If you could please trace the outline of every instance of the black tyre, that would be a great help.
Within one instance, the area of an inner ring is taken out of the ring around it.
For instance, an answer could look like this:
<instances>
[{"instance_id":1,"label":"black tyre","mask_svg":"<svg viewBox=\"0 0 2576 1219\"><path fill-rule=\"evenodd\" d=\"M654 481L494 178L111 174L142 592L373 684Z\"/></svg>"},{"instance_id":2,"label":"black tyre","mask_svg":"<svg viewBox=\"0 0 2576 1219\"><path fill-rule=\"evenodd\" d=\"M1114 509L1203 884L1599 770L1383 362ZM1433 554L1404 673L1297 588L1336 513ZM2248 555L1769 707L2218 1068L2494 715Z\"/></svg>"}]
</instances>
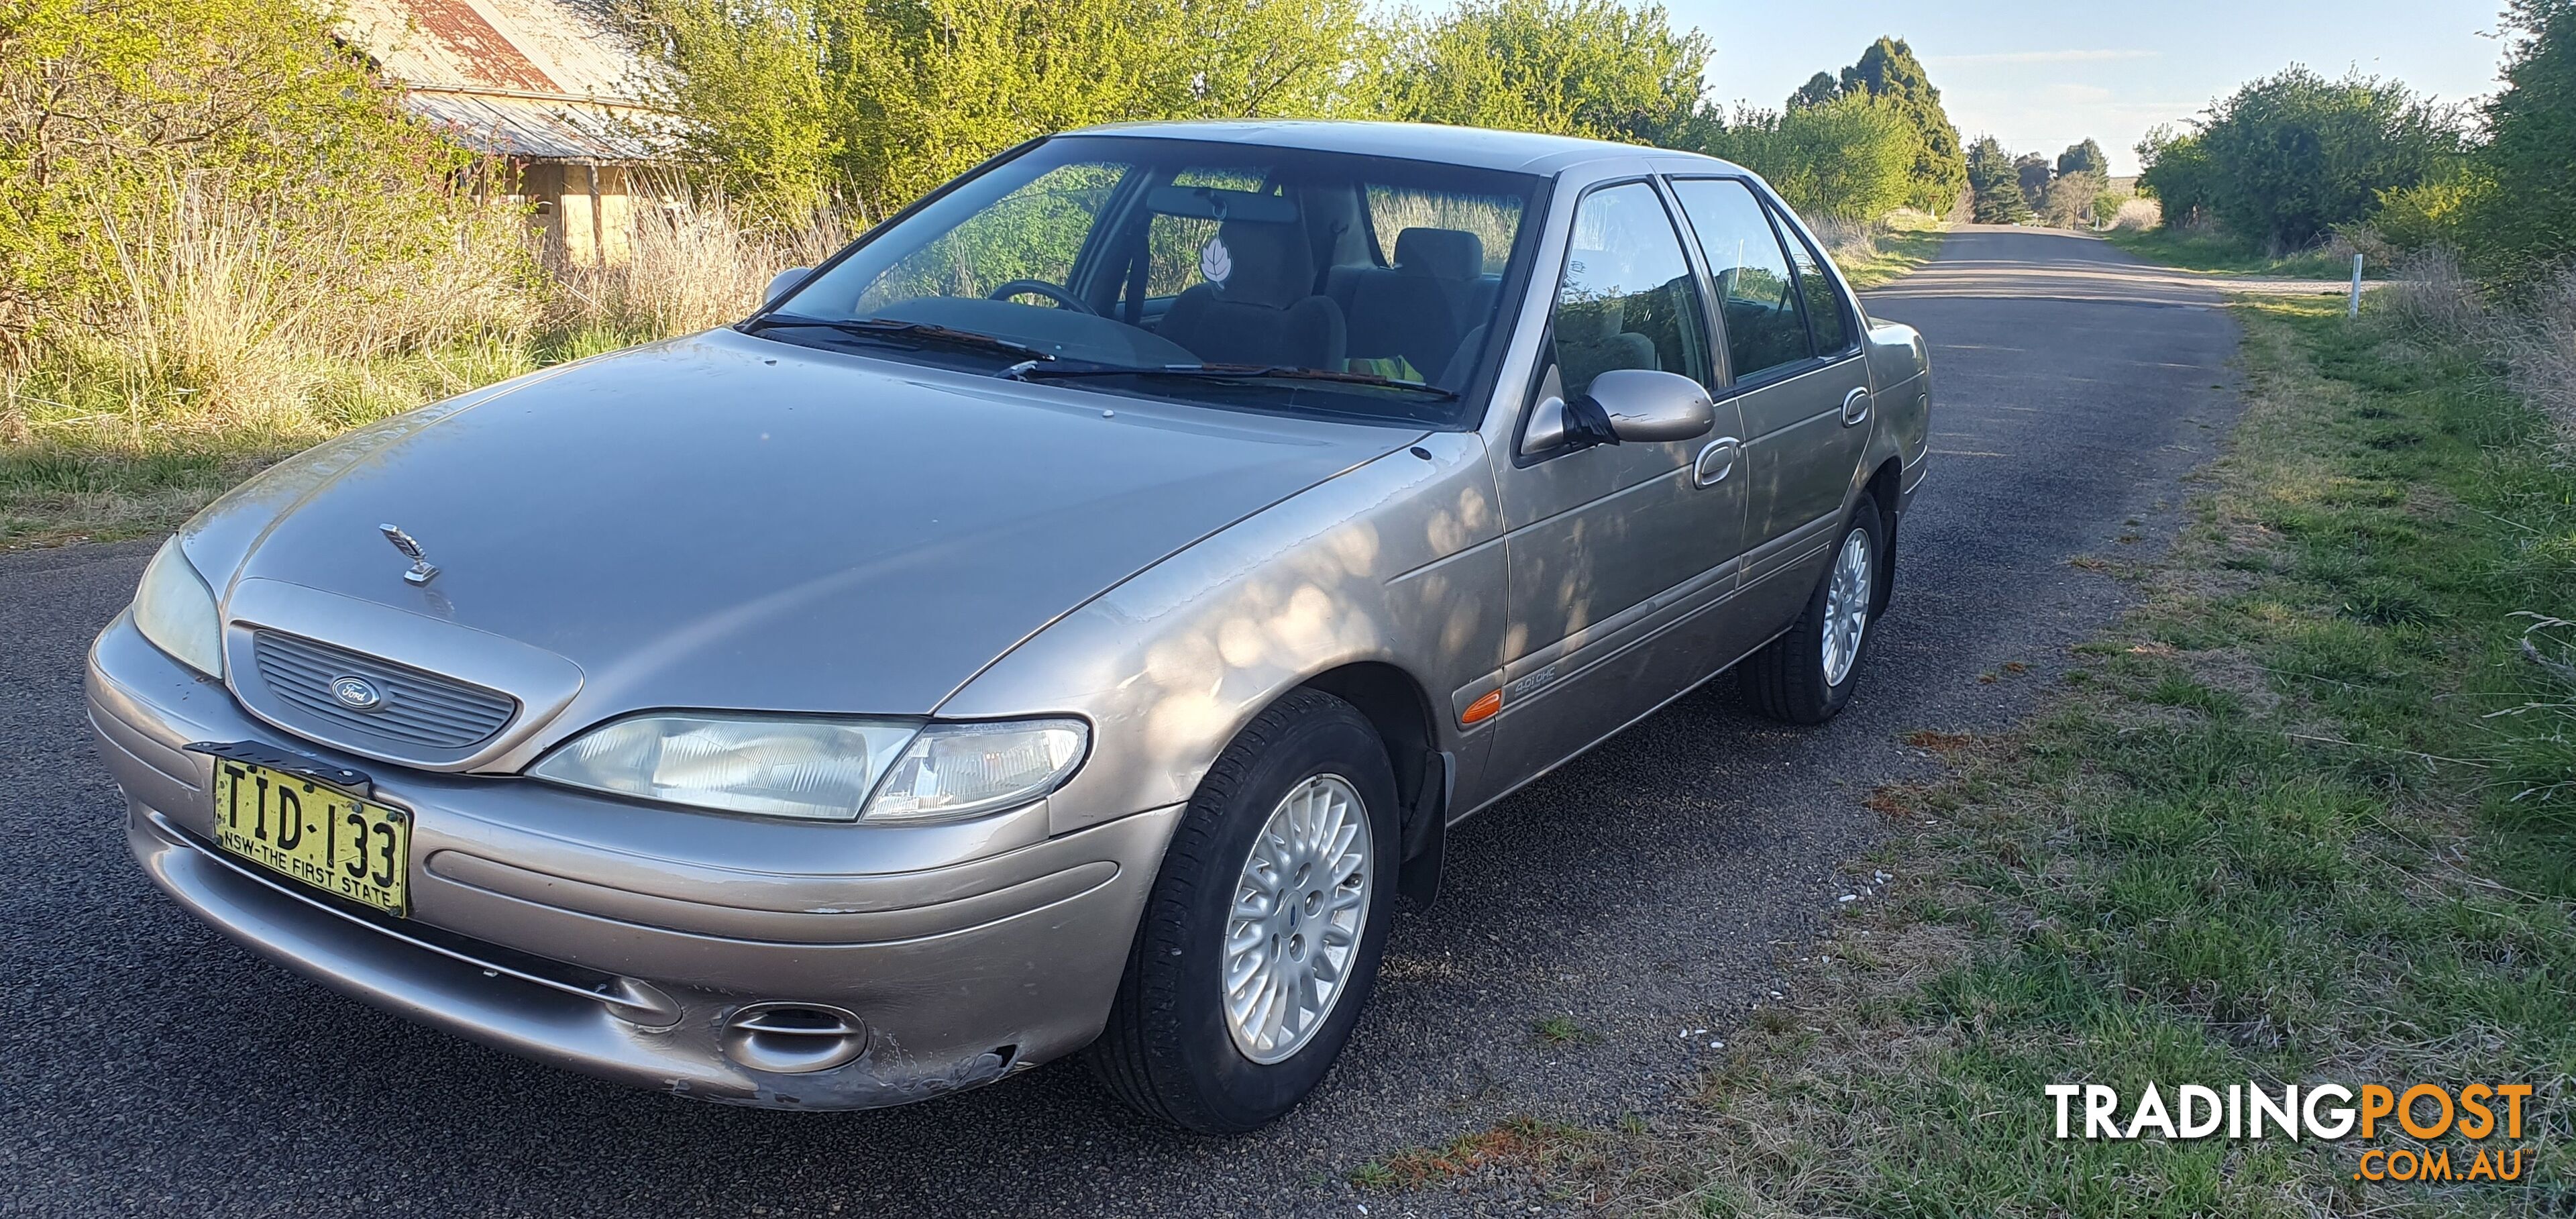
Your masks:
<instances>
[{"instance_id":1,"label":"black tyre","mask_svg":"<svg viewBox=\"0 0 2576 1219\"><path fill-rule=\"evenodd\" d=\"M1759 714L1792 723L1816 725L1834 717L1851 700L1875 622L1874 609L1886 600L1879 584L1891 567L1885 562L1886 532L1883 518L1871 495L1864 493L1836 539L1831 559L1799 618L1788 631L1742 662L1739 681L1748 706Z\"/></svg>"},{"instance_id":2,"label":"black tyre","mask_svg":"<svg viewBox=\"0 0 2576 1219\"><path fill-rule=\"evenodd\" d=\"M1256 717L1221 754L1180 819L1146 907L1107 1028L1085 1056L1107 1089L1143 1113L1201 1133L1228 1134L1252 1130L1287 1112L1316 1086L1340 1052L1370 995L1395 897L1398 812L1392 771L1383 742L1353 706L1325 693L1298 689Z\"/></svg>"}]
</instances>

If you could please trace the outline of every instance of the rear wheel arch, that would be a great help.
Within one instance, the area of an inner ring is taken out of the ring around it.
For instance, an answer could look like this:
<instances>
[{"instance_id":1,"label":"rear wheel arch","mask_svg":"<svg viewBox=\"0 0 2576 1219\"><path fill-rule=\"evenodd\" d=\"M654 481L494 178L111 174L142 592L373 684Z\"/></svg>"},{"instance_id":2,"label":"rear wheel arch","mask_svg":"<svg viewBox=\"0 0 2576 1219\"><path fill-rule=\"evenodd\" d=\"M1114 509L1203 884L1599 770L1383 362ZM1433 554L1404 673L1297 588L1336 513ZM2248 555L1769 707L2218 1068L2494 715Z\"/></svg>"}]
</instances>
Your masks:
<instances>
[{"instance_id":1,"label":"rear wheel arch","mask_svg":"<svg viewBox=\"0 0 2576 1219\"><path fill-rule=\"evenodd\" d=\"M1901 491L1903 474L1901 459L1891 455L1881 463L1863 484L1861 491L1878 504L1883 542L1878 559L1875 586L1871 600L1871 615L1875 617L1884 613L1892 595L1898 521L1898 501Z\"/></svg>"}]
</instances>

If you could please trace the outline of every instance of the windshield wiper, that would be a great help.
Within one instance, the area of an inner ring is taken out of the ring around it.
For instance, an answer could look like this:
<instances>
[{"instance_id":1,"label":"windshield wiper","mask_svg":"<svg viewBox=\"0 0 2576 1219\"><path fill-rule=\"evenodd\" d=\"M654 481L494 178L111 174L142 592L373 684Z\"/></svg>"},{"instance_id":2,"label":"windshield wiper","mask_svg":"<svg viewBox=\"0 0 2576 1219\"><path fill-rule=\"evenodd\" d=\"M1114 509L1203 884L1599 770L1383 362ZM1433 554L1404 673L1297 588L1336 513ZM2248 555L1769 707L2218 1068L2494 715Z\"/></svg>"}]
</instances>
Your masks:
<instances>
[{"instance_id":1,"label":"windshield wiper","mask_svg":"<svg viewBox=\"0 0 2576 1219\"><path fill-rule=\"evenodd\" d=\"M1271 379L1311 380L1404 390L1449 400L1459 397L1456 392L1423 382L1400 380L1373 374L1274 365L1230 364L1123 365L1082 363L1044 364L1032 360L1004 370L997 375L1012 379L1025 380L1125 376L1234 380Z\"/></svg>"},{"instance_id":2,"label":"windshield wiper","mask_svg":"<svg viewBox=\"0 0 2576 1219\"><path fill-rule=\"evenodd\" d=\"M856 319L823 319L790 314L768 314L745 323L739 328L747 334L774 327L826 329L864 339L909 340L1019 355L1031 362L1048 362L1057 358L1054 354L1032 346L991 335L930 324L878 318Z\"/></svg>"}]
</instances>

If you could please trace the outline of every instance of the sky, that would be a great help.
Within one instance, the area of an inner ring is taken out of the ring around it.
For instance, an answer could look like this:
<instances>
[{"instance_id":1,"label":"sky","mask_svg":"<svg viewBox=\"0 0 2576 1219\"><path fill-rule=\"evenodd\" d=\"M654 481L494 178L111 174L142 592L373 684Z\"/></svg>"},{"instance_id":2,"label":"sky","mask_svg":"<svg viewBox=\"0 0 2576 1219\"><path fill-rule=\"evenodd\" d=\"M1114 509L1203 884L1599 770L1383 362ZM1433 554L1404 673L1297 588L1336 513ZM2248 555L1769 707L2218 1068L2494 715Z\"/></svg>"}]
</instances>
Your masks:
<instances>
[{"instance_id":1,"label":"sky","mask_svg":"<svg viewBox=\"0 0 2576 1219\"><path fill-rule=\"evenodd\" d=\"M2117 176L2137 172L2134 146L2151 126L2192 116L2245 81L2300 63L2331 77L2356 66L2369 75L2392 76L2448 102L2492 93L2504 45L2495 37L2501 0L2158 0L2133 7L2081 2L1926 3L1889 0L1665 0L1675 27L1699 27L1717 46L1705 75L1715 98L1774 108L1818 69L1839 72L1881 33L1905 38L1923 61L1952 121L1969 141L1991 133L2010 150L2055 153L2090 136L2101 143Z\"/></svg>"}]
</instances>

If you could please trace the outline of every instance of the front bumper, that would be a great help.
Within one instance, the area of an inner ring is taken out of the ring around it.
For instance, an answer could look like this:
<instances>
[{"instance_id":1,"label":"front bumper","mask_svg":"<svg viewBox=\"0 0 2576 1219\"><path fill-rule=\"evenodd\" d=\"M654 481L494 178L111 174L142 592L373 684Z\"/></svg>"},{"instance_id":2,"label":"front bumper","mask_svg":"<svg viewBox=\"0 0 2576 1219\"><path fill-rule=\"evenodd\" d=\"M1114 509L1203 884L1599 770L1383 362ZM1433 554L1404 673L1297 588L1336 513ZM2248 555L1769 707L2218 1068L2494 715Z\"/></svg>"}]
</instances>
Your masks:
<instances>
[{"instance_id":1,"label":"front bumper","mask_svg":"<svg viewBox=\"0 0 2576 1219\"><path fill-rule=\"evenodd\" d=\"M1145 898L1180 808L1154 809L1053 838L1032 833L1044 806L927 836L842 825L786 825L622 803L519 779L424 774L295 741L245 714L222 687L160 654L121 616L92 646L87 678L89 712L99 749L128 800L130 847L151 878L189 910L261 953L379 1007L555 1066L719 1102L828 1110L895 1105L986 1082L1079 1049L1103 1028ZM257 741L370 773L379 800L412 811L411 919L394 920L345 906L213 848L209 760L183 747L193 741Z\"/></svg>"}]
</instances>

